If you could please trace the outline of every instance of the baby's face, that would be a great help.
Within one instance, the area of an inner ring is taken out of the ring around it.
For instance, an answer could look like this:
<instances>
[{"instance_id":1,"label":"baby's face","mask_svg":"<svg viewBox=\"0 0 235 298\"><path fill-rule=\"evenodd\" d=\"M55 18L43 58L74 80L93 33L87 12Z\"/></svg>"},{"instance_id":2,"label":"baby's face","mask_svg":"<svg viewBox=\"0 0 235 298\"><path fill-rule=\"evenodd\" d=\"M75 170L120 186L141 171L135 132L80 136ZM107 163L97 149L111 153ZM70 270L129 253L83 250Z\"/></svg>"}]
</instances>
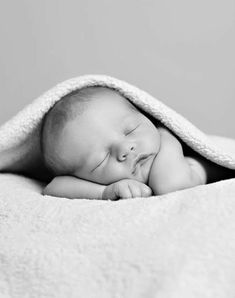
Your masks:
<instances>
[{"instance_id":1,"label":"baby's face","mask_svg":"<svg viewBox=\"0 0 235 298\"><path fill-rule=\"evenodd\" d=\"M159 150L160 146L160 136L158 130L150 120L140 112L127 100L116 92L110 90L98 95L88 103L87 107L83 114L67 124L62 133L57 150L58 153L63 160L76 167L73 176L98 183L107 185L125 178L134 179L144 183L147 183L153 161Z\"/></svg>"}]
</instances>

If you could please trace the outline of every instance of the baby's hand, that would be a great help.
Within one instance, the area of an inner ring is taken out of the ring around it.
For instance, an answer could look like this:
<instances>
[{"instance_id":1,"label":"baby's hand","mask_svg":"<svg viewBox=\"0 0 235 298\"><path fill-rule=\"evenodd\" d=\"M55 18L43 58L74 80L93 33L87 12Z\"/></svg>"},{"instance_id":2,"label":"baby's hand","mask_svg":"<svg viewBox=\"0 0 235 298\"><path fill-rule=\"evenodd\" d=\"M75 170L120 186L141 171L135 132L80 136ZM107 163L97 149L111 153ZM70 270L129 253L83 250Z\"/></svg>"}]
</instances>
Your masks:
<instances>
[{"instance_id":1,"label":"baby's hand","mask_svg":"<svg viewBox=\"0 0 235 298\"><path fill-rule=\"evenodd\" d=\"M151 196L152 192L151 188L145 184L135 180L131 179L125 179L121 180L106 186L103 192L102 199L107 200L114 200L130 198L139 197L146 197Z\"/></svg>"}]
</instances>

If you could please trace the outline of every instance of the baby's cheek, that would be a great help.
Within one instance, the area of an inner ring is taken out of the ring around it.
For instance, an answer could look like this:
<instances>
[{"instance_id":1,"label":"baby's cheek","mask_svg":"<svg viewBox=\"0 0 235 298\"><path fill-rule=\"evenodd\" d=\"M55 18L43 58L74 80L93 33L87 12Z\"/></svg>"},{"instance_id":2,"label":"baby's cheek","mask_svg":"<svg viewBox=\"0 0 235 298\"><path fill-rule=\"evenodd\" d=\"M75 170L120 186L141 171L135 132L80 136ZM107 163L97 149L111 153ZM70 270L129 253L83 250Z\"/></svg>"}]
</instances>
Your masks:
<instances>
[{"instance_id":1,"label":"baby's cheek","mask_svg":"<svg viewBox=\"0 0 235 298\"><path fill-rule=\"evenodd\" d=\"M116 182L120 180L130 178L130 174L128 173L131 171L127 171L127 169L121 163L117 163L115 164L111 164L105 168L103 172L103 176L108 184Z\"/></svg>"}]
</instances>

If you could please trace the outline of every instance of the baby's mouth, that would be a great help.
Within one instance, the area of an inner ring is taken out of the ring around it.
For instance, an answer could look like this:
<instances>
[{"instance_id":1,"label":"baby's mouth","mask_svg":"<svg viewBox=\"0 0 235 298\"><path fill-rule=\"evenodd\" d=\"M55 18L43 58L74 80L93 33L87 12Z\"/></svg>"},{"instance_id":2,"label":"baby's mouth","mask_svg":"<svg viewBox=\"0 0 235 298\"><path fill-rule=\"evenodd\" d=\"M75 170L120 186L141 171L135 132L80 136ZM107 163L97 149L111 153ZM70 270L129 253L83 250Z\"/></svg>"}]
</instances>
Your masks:
<instances>
[{"instance_id":1,"label":"baby's mouth","mask_svg":"<svg viewBox=\"0 0 235 298\"><path fill-rule=\"evenodd\" d=\"M138 155L136 159L134 161L132 169L132 174L134 174L135 176L138 166L141 166L147 162L153 155L154 154L141 154L139 155Z\"/></svg>"}]
</instances>

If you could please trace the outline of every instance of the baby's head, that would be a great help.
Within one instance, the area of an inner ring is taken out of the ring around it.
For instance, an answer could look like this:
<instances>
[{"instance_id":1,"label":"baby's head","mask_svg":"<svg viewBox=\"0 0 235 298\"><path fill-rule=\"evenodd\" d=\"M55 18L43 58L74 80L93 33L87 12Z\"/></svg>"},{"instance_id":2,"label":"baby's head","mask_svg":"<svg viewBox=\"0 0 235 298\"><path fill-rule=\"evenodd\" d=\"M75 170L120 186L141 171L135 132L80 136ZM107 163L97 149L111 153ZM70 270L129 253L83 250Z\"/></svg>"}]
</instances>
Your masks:
<instances>
[{"instance_id":1,"label":"baby's head","mask_svg":"<svg viewBox=\"0 0 235 298\"><path fill-rule=\"evenodd\" d=\"M71 93L67 95L54 105L45 117L42 129L41 144L42 152L46 166L56 175L71 175L83 179L106 185L126 178L137 180L144 183L147 183L152 163L160 147L160 136L157 128L144 113L140 111L129 101L117 91L106 87L88 87Z\"/></svg>"}]
</instances>

